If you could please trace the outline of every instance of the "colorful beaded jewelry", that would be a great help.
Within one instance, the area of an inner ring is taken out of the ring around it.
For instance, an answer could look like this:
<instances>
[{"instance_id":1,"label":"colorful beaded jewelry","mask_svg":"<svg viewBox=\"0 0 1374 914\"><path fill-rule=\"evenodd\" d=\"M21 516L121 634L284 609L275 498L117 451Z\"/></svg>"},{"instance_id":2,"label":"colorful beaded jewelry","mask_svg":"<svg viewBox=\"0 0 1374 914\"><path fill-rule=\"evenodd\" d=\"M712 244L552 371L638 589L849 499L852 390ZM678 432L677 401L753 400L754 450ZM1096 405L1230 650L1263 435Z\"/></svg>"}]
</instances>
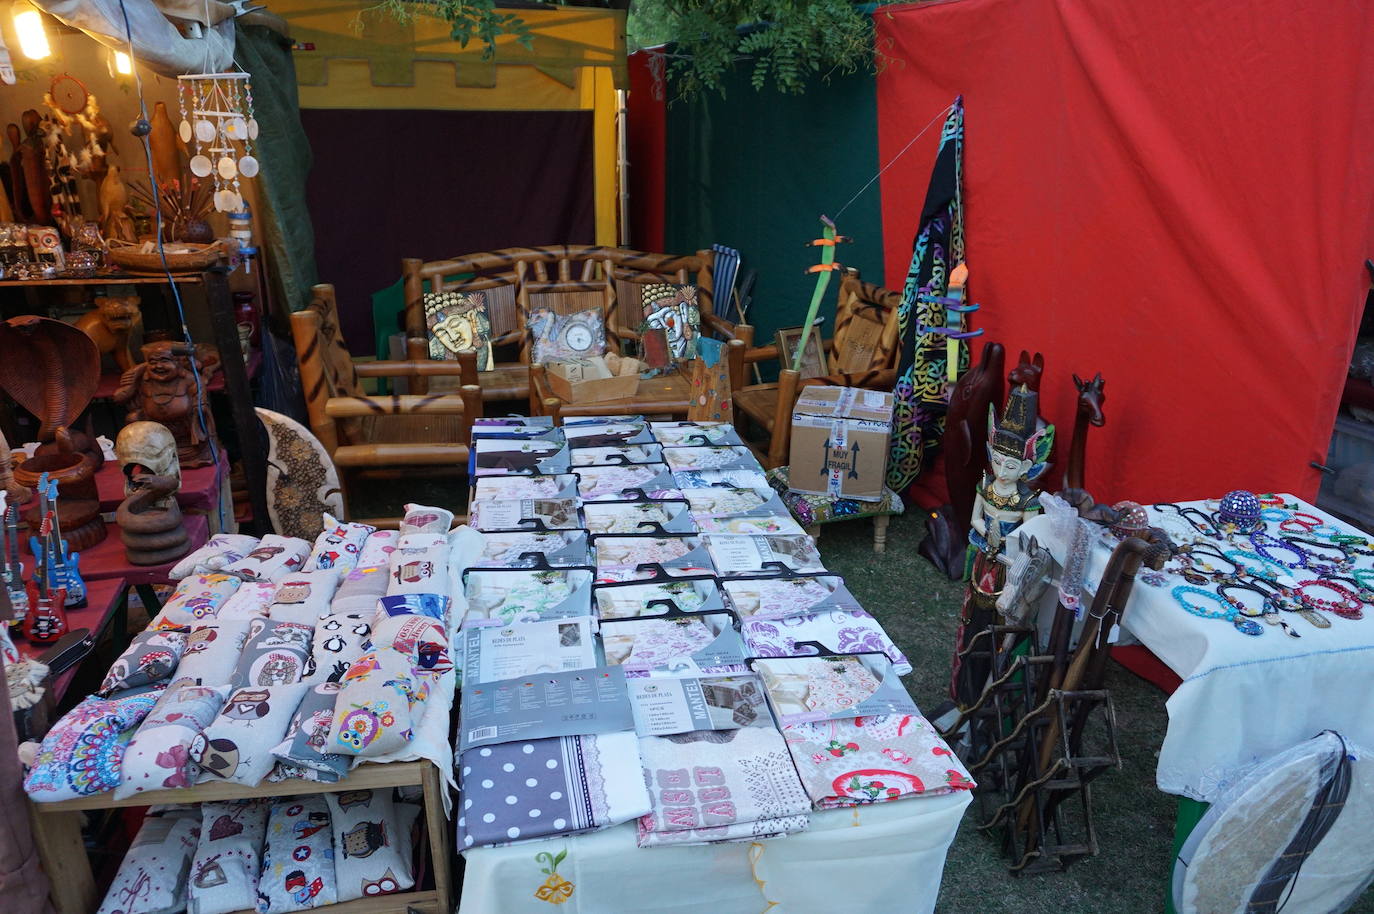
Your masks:
<instances>
[{"instance_id":1,"label":"colorful beaded jewelry","mask_svg":"<svg viewBox=\"0 0 1374 914\"><path fill-rule=\"evenodd\" d=\"M1304 512L1296 512L1286 517L1279 525L1279 529L1284 532L1311 532L1316 528L1323 525L1323 521L1319 518Z\"/></svg>"},{"instance_id":2,"label":"colorful beaded jewelry","mask_svg":"<svg viewBox=\"0 0 1374 914\"><path fill-rule=\"evenodd\" d=\"M1331 628L1331 621L1317 611L1306 606L1289 590L1273 582L1263 579L1256 579L1249 582L1252 587L1267 594L1267 599L1279 610L1296 614L1315 627L1321 629ZM1272 591L1267 589L1273 587Z\"/></svg>"},{"instance_id":3,"label":"colorful beaded jewelry","mask_svg":"<svg viewBox=\"0 0 1374 914\"><path fill-rule=\"evenodd\" d=\"M1323 579L1312 579L1299 582L1294 590L1303 603L1312 609L1329 611L1341 617L1355 621L1363 618L1362 604L1356 594L1341 584ZM1337 600L1324 599L1310 594L1307 589L1315 587L1323 588L1339 595L1341 599Z\"/></svg>"},{"instance_id":4,"label":"colorful beaded jewelry","mask_svg":"<svg viewBox=\"0 0 1374 914\"><path fill-rule=\"evenodd\" d=\"M1224 556L1235 561L1249 574L1272 581L1276 581L1280 578L1289 576L1290 569L1280 563L1276 562L1254 552L1237 549L1224 551ZM1259 571L1244 562L1258 562L1261 567Z\"/></svg>"},{"instance_id":5,"label":"colorful beaded jewelry","mask_svg":"<svg viewBox=\"0 0 1374 914\"><path fill-rule=\"evenodd\" d=\"M1171 592L1175 600L1189 613L1202 618L1215 619L1223 619L1231 623L1237 630L1246 635L1255 636L1263 634L1263 628L1252 619L1242 616L1230 600L1212 591L1188 585L1177 585ZM1188 602L1186 598L1190 593L1215 601L1218 605L1218 610L1210 610L1205 607Z\"/></svg>"},{"instance_id":6,"label":"colorful beaded jewelry","mask_svg":"<svg viewBox=\"0 0 1374 914\"><path fill-rule=\"evenodd\" d=\"M1282 524L1290 519L1290 512L1280 507L1264 507L1260 513L1261 518L1267 522Z\"/></svg>"},{"instance_id":7,"label":"colorful beaded jewelry","mask_svg":"<svg viewBox=\"0 0 1374 914\"><path fill-rule=\"evenodd\" d=\"M1294 569L1307 567L1308 554L1304 550L1285 540L1280 540L1262 532L1255 532L1250 535L1249 539L1256 552L1262 557ZM1295 562L1286 562L1271 553L1273 549L1285 550L1295 557Z\"/></svg>"},{"instance_id":8,"label":"colorful beaded jewelry","mask_svg":"<svg viewBox=\"0 0 1374 914\"><path fill-rule=\"evenodd\" d=\"M1228 602L1240 615L1251 618L1260 618L1265 624L1280 627L1289 637L1300 638L1301 634L1282 620L1278 603L1266 592L1260 588L1244 582L1233 582L1219 585L1217 589L1219 595ZM1230 591L1234 589L1243 589L1259 595L1262 601L1262 608L1256 609L1231 596Z\"/></svg>"},{"instance_id":9,"label":"colorful beaded jewelry","mask_svg":"<svg viewBox=\"0 0 1374 914\"><path fill-rule=\"evenodd\" d=\"M1329 575L1349 571L1353 563L1342 547L1334 544L1322 543L1291 536L1283 539L1292 549L1296 549L1304 554L1306 567L1321 575ZM1340 552L1340 559L1331 560L1310 550L1321 549L1336 550Z\"/></svg>"}]
</instances>

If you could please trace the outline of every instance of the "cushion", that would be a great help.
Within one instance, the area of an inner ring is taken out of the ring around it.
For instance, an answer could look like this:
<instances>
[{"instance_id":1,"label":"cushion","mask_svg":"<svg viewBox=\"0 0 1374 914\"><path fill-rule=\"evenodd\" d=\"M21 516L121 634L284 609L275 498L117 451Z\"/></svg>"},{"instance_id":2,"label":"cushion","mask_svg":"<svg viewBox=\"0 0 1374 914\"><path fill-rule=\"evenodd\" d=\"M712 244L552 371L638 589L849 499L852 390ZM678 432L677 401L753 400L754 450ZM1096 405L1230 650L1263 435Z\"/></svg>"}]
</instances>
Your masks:
<instances>
[{"instance_id":1,"label":"cushion","mask_svg":"<svg viewBox=\"0 0 1374 914\"><path fill-rule=\"evenodd\" d=\"M486 307L486 293L482 291L469 292L443 291L424 293L422 301L428 337L429 357L434 360L455 360L459 353L473 351L477 352L477 365L479 372L492 368L491 326Z\"/></svg>"},{"instance_id":2,"label":"cushion","mask_svg":"<svg viewBox=\"0 0 1374 914\"><path fill-rule=\"evenodd\" d=\"M185 650L176 671L175 681L210 686L228 685L252 624L249 620L225 620L217 618L211 622L195 626L188 636Z\"/></svg>"},{"instance_id":3,"label":"cushion","mask_svg":"<svg viewBox=\"0 0 1374 914\"><path fill-rule=\"evenodd\" d=\"M148 815L124 858L97 914L176 914L186 909L188 877L192 858L197 846L201 823L199 806L172 807L160 815Z\"/></svg>"},{"instance_id":4,"label":"cushion","mask_svg":"<svg viewBox=\"0 0 1374 914\"><path fill-rule=\"evenodd\" d=\"M265 617L277 586L271 582L243 582L230 598L222 605L216 618L220 620L243 620Z\"/></svg>"},{"instance_id":5,"label":"cushion","mask_svg":"<svg viewBox=\"0 0 1374 914\"><path fill-rule=\"evenodd\" d=\"M275 581L300 569L311 552L311 544L300 538L269 534L262 538L258 546L242 559L225 566L223 571L247 581Z\"/></svg>"},{"instance_id":6,"label":"cushion","mask_svg":"<svg viewBox=\"0 0 1374 914\"><path fill-rule=\"evenodd\" d=\"M273 751L274 756L284 763L313 773L313 780L336 782L346 775L351 763L350 756L325 751L333 721L337 695L341 687L340 683L327 681L312 686L302 699L284 739Z\"/></svg>"},{"instance_id":7,"label":"cushion","mask_svg":"<svg viewBox=\"0 0 1374 914\"><path fill-rule=\"evenodd\" d=\"M166 690L138 729L125 751L121 765L121 782L115 792L116 799L124 799L142 792L192 787L199 772L191 762L189 749L193 741L215 718L223 707L228 688L185 684Z\"/></svg>"},{"instance_id":8,"label":"cushion","mask_svg":"<svg viewBox=\"0 0 1374 914\"><path fill-rule=\"evenodd\" d=\"M331 601L339 585L339 573L331 568L313 571L298 572L284 577L278 584L268 615L274 621L285 621L313 627L320 617L329 613Z\"/></svg>"},{"instance_id":9,"label":"cushion","mask_svg":"<svg viewBox=\"0 0 1374 914\"><path fill-rule=\"evenodd\" d=\"M25 790L34 801L54 802L111 791L120 783L123 756L137 726L151 712L162 692L161 688L107 699L91 696L81 702L59 720L45 736L25 782Z\"/></svg>"},{"instance_id":10,"label":"cushion","mask_svg":"<svg viewBox=\"0 0 1374 914\"><path fill-rule=\"evenodd\" d=\"M395 548L401 533L391 530L377 530L368 536L363 544L356 567L379 566L385 566L389 564L389 555Z\"/></svg>"},{"instance_id":11,"label":"cushion","mask_svg":"<svg viewBox=\"0 0 1374 914\"><path fill-rule=\"evenodd\" d=\"M360 613L331 613L319 619L316 624L305 679L312 681L338 682L347 670L364 652L364 645L371 634L375 612Z\"/></svg>"},{"instance_id":12,"label":"cushion","mask_svg":"<svg viewBox=\"0 0 1374 914\"><path fill-rule=\"evenodd\" d=\"M347 791L325 795L330 811L339 902L408 890L415 885L412 830L420 808L414 804L393 802L391 789L371 791Z\"/></svg>"},{"instance_id":13,"label":"cushion","mask_svg":"<svg viewBox=\"0 0 1374 914\"><path fill-rule=\"evenodd\" d=\"M263 687L251 686L233 691L221 712L191 744L191 757L204 773L200 780L222 779L254 787L266 776L276 761L271 751L281 742L289 723L308 687L304 682Z\"/></svg>"},{"instance_id":14,"label":"cushion","mask_svg":"<svg viewBox=\"0 0 1374 914\"><path fill-rule=\"evenodd\" d=\"M379 565L360 565L345 575L340 582L330 606L331 613L349 613L370 614L375 612L378 599L386 593L389 579L389 552L386 561Z\"/></svg>"},{"instance_id":15,"label":"cushion","mask_svg":"<svg viewBox=\"0 0 1374 914\"><path fill-rule=\"evenodd\" d=\"M901 498L890 488L884 487L882 498L873 502L793 492L789 488L789 467L783 466L768 471L767 478L770 484L778 493L798 522L805 526L879 515L901 514L905 510Z\"/></svg>"},{"instance_id":16,"label":"cushion","mask_svg":"<svg viewBox=\"0 0 1374 914\"><path fill-rule=\"evenodd\" d=\"M387 588L387 595L396 595L408 593L433 593L448 595L450 588L448 574L449 549L447 545L416 549L399 549L391 555L390 578Z\"/></svg>"},{"instance_id":17,"label":"cushion","mask_svg":"<svg viewBox=\"0 0 1374 914\"><path fill-rule=\"evenodd\" d=\"M374 648L356 661L340 681L341 689L337 697L328 745L329 751L351 756L381 755L404 747L413 737L413 725L417 723L429 688L416 680L410 656L390 648ZM423 687L424 696L417 694Z\"/></svg>"},{"instance_id":18,"label":"cushion","mask_svg":"<svg viewBox=\"0 0 1374 914\"><path fill-rule=\"evenodd\" d=\"M209 573L219 571L225 565L243 558L260 542L257 537L240 534L219 533L211 536L207 543L180 560L168 573L169 580L179 580L193 573Z\"/></svg>"},{"instance_id":19,"label":"cushion","mask_svg":"<svg viewBox=\"0 0 1374 914\"><path fill-rule=\"evenodd\" d=\"M187 914L226 914L253 909L257 900L256 890L270 804L262 800L223 801L202 803L202 826L189 874Z\"/></svg>"},{"instance_id":20,"label":"cushion","mask_svg":"<svg viewBox=\"0 0 1374 914\"><path fill-rule=\"evenodd\" d=\"M405 506L405 514L399 529L400 536L413 533L430 533L447 534L453 523L454 517L453 512L443 508L410 503Z\"/></svg>"},{"instance_id":21,"label":"cushion","mask_svg":"<svg viewBox=\"0 0 1374 914\"><path fill-rule=\"evenodd\" d=\"M334 904L337 900L332 832L329 807L323 795L278 798L272 802L268 818L261 870L257 886L259 898L257 909L262 914L277 914Z\"/></svg>"},{"instance_id":22,"label":"cushion","mask_svg":"<svg viewBox=\"0 0 1374 914\"><path fill-rule=\"evenodd\" d=\"M531 343L531 361L535 363L600 356L606 353L606 339L603 313L598 309L589 309L562 316L548 309L534 309L527 320Z\"/></svg>"},{"instance_id":23,"label":"cushion","mask_svg":"<svg viewBox=\"0 0 1374 914\"><path fill-rule=\"evenodd\" d=\"M313 628L292 623L278 622L262 619L250 623L248 637L228 683L235 689L245 686L266 686L298 682L304 672L313 634Z\"/></svg>"},{"instance_id":24,"label":"cushion","mask_svg":"<svg viewBox=\"0 0 1374 914\"><path fill-rule=\"evenodd\" d=\"M99 694L106 695L167 680L177 668L189 638L185 631L170 629L148 629L132 637L130 644L110 668L100 686Z\"/></svg>"},{"instance_id":25,"label":"cushion","mask_svg":"<svg viewBox=\"0 0 1374 914\"><path fill-rule=\"evenodd\" d=\"M377 528L370 525L340 522L326 511L323 515L324 529L317 537L304 567L305 571L332 569L346 571L356 566L364 543Z\"/></svg>"},{"instance_id":26,"label":"cushion","mask_svg":"<svg viewBox=\"0 0 1374 914\"><path fill-rule=\"evenodd\" d=\"M150 626L181 628L216 616L223 605L238 589L242 582L239 578L219 573L189 575L181 580L172 596L167 601Z\"/></svg>"},{"instance_id":27,"label":"cushion","mask_svg":"<svg viewBox=\"0 0 1374 914\"><path fill-rule=\"evenodd\" d=\"M695 285L670 283L652 283L644 286L642 298L643 327L663 330L667 338L669 349L675 360L690 360L697 356L696 340L699 335L700 315L697 302L697 289Z\"/></svg>"}]
</instances>

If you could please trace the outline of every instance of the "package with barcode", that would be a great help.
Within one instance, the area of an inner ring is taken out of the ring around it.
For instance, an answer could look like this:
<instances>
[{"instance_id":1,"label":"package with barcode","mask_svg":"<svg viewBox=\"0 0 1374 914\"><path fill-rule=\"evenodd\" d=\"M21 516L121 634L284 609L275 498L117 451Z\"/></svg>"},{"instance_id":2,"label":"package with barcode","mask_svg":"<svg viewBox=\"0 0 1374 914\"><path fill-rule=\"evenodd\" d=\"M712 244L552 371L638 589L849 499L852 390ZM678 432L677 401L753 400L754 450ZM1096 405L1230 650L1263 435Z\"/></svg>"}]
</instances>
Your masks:
<instances>
[{"instance_id":1,"label":"package with barcode","mask_svg":"<svg viewBox=\"0 0 1374 914\"><path fill-rule=\"evenodd\" d=\"M510 626L471 627L463 630L463 669L465 682L482 683L542 673L586 669L596 666L597 661L593 622L589 617L523 623Z\"/></svg>"},{"instance_id":2,"label":"package with barcode","mask_svg":"<svg viewBox=\"0 0 1374 914\"><path fill-rule=\"evenodd\" d=\"M888 392L842 387L813 386L804 388L793 409L789 477L790 488L795 492L861 500L876 501L883 497L893 413L893 396Z\"/></svg>"}]
</instances>

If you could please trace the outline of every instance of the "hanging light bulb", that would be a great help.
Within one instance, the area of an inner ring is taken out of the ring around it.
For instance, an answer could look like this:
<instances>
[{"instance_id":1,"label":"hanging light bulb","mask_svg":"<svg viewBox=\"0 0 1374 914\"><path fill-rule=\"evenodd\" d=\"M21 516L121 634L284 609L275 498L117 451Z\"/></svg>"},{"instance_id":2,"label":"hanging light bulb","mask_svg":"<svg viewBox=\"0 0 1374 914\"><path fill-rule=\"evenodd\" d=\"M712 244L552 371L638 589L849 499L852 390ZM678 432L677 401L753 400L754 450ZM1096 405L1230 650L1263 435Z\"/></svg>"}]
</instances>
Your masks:
<instances>
[{"instance_id":1,"label":"hanging light bulb","mask_svg":"<svg viewBox=\"0 0 1374 914\"><path fill-rule=\"evenodd\" d=\"M132 61L127 53L120 51L114 51L114 61L115 71L121 75L128 75L132 74Z\"/></svg>"},{"instance_id":2,"label":"hanging light bulb","mask_svg":"<svg viewBox=\"0 0 1374 914\"><path fill-rule=\"evenodd\" d=\"M49 41L43 26L41 13L31 7L17 7L13 17L13 24L19 40L20 48L25 57L34 60L46 59L51 53Z\"/></svg>"}]
</instances>

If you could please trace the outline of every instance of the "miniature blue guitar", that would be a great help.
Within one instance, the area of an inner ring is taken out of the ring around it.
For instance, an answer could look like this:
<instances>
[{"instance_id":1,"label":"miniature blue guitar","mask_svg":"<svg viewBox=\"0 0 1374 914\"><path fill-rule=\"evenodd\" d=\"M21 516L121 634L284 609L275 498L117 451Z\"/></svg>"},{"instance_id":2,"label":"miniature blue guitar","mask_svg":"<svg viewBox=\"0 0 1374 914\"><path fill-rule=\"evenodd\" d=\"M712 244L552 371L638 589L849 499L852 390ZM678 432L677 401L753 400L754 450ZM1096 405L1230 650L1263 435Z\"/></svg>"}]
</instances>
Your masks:
<instances>
[{"instance_id":1,"label":"miniature blue guitar","mask_svg":"<svg viewBox=\"0 0 1374 914\"><path fill-rule=\"evenodd\" d=\"M69 552L67 543L62 539L57 504L58 487L56 480L43 473L37 487L40 501L39 506L40 516L46 516L50 511L53 518L52 530L43 538L31 537L30 543L33 554L37 557L41 552L45 561L46 584L49 591L64 590L66 595L65 605L69 607L84 606L87 599L86 586L79 573L79 554Z\"/></svg>"}]
</instances>

